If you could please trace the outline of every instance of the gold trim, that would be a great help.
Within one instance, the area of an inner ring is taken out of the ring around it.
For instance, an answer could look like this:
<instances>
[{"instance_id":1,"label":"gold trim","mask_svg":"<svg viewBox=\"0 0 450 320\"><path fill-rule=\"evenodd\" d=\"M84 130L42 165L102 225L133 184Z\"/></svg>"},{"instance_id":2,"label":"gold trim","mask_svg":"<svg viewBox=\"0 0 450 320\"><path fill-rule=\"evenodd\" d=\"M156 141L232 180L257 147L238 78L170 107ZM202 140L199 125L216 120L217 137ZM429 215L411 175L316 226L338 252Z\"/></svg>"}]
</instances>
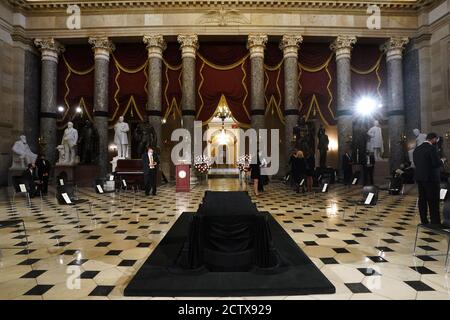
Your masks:
<instances>
[{"instance_id":1,"label":"gold trim","mask_svg":"<svg viewBox=\"0 0 450 320\"><path fill-rule=\"evenodd\" d=\"M315 94L314 93L311 99L310 105L308 109L308 111L306 115L306 120L308 120L310 116L310 114L313 108L317 110L323 122L327 124L328 126L332 126L332 125L328 123L328 122L323 115L320 109L320 106L317 100L317 98Z\"/></svg>"},{"instance_id":2,"label":"gold trim","mask_svg":"<svg viewBox=\"0 0 450 320\"><path fill-rule=\"evenodd\" d=\"M298 62L299 68L311 73L314 73L320 71L324 68L328 66L332 59L334 55L334 53L331 53L329 57L327 59L323 64L319 66L314 68L308 67L304 65L300 62Z\"/></svg>"},{"instance_id":3,"label":"gold trim","mask_svg":"<svg viewBox=\"0 0 450 320\"><path fill-rule=\"evenodd\" d=\"M202 110L204 105L204 101L200 92L202 86L204 81L204 78L202 72L205 65L205 61L203 59L203 62L200 68L199 72L201 80L197 90L197 93L200 99L201 103L200 102L200 107L196 115L196 119L198 119L200 114Z\"/></svg>"},{"instance_id":4,"label":"gold trim","mask_svg":"<svg viewBox=\"0 0 450 320\"><path fill-rule=\"evenodd\" d=\"M197 56L205 63L210 67L215 69L224 71L233 69L245 62L245 61L249 56L250 54L248 53L242 58L236 62L232 64L223 66L215 64L207 60L199 53L197 53Z\"/></svg>"},{"instance_id":5,"label":"gold trim","mask_svg":"<svg viewBox=\"0 0 450 320\"><path fill-rule=\"evenodd\" d=\"M381 62L381 60L383 56L383 54L380 54L380 56L372 67L368 67L370 68L366 70L360 69L354 68L356 67L351 66L351 71L357 74L362 75L367 75L371 73L376 70L379 66Z\"/></svg>"}]
</instances>

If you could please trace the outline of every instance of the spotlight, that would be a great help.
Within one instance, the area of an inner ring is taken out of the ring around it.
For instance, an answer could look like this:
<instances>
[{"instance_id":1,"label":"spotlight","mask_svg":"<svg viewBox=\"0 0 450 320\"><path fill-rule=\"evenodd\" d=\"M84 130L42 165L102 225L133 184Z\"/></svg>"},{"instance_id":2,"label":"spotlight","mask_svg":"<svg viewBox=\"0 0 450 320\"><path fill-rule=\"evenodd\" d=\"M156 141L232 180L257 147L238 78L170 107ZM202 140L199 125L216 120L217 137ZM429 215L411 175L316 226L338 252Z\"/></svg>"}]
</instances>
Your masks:
<instances>
[{"instance_id":1,"label":"spotlight","mask_svg":"<svg viewBox=\"0 0 450 320\"><path fill-rule=\"evenodd\" d=\"M356 106L356 109L357 113L363 116L369 116L373 114L378 108L381 108L381 104L378 104L375 99L374 99L370 97L362 97L358 102Z\"/></svg>"},{"instance_id":2,"label":"spotlight","mask_svg":"<svg viewBox=\"0 0 450 320\"><path fill-rule=\"evenodd\" d=\"M161 120L162 124L164 124L168 121L164 118Z\"/></svg>"},{"instance_id":3,"label":"spotlight","mask_svg":"<svg viewBox=\"0 0 450 320\"><path fill-rule=\"evenodd\" d=\"M58 106L57 110L59 111L57 112L63 113L65 109L63 106Z\"/></svg>"},{"instance_id":4,"label":"spotlight","mask_svg":"<svg viewBox=\"0 0 450 320\"><path fill-rule=\"evenodd\" d=\"M82 113L82 109L79 105L77 108L76 106L76 113Z\"/></svg>"}]
</instances>

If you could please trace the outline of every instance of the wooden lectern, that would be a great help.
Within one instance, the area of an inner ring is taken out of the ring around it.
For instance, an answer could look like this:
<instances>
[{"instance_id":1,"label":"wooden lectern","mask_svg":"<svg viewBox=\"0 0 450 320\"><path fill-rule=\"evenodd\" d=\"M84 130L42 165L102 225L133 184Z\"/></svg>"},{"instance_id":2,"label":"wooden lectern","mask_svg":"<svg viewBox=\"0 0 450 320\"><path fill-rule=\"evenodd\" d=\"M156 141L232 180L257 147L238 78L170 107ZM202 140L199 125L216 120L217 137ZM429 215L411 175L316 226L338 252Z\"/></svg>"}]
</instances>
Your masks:
<instances>
[{"instance_id":1,"label":"wooden lectern","mask_svg":"<svg viewBox=\"0 0 450 320\"><path fill-rule=\"evenodd\" d=\"M179 164L177 165L176 166L176 192L189 192L190 190L190 165L188 164Z\"/></svg>"}]
</instances>

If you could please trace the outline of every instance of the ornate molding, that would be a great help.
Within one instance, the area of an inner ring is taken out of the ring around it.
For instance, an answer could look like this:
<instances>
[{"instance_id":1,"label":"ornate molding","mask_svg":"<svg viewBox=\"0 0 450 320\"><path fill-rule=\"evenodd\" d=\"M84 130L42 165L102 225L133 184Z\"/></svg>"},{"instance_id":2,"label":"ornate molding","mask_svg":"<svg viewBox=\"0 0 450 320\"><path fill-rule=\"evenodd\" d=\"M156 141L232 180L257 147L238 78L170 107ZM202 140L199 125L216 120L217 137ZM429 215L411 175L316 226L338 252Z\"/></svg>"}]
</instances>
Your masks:
<instances>
[{"instance_id":1,"label":"ornate molding","mask_svg":"<svg viewBox=\"0 0 450 320\"><path fill-rule=\"evenodd\" d=\"M250 24L250 20L241 13L236 9L227 9L222 6L221 5L219 9L215 9L209 10L205 13L199 18L197 19L197 23L206 25L211 24L221 26L226 26L230 24Z\"/></svg>"},{"instance_id":2,"label":"ornate molding","mask_svg":"<svg viewBox=\"0 0 450 320\"><path fill-rule=\"evenodd\" d=\"M177 40L180 44L180 48L182 51L182 58L189 57L196 59L196 51L197 50L199 46L198 41L198 36L195 34L181 34L183 35L178 35Z\"/></svg>"},{"instance_id":3,"label":"ornate molding","mask_svg":"<svg viewBox=\"0 0 450 320\"><path fill-rule=\"evenodd\" d=\"M268 39L267 35L263 34L250 34L248 37L247 45L247 49L249 49L250 53L250 58L259 57L260 57L264 58L264 54L265 44L267 43Z\"/></svg>"},{"instance_id":4,"label":"ornate molding","mask_svg":"<svg viewBox=\"0 0 450 320\"><path fill-rule=\"evenodd\" d=\"M249 0L187 0L183 1L175 0L132 0L112 1L90 0L74 0L69 4L75 4L86 10L93 10L135 8L156 8L160 9L187 8L201 8L224 5L231 7L256 8L272 8L303 9L359 10L366 7L366 3L355 0L328 1L318 0L279 0L271 1ZM9 4L15 8L26 11L65 10L67 7L67 2L58 0L38 1L31 2L26 0L7 0ZM401 1L395 0L374 0L370 4L376 4L383 10L393 10L402 11L407 10L416 11L425 7L432 5L434 0Z\"/></svg>"},{"instance_id":5,"label":"ornate molding","mask_svg":"<svg viewBox=\"0 0 450 320\"><path fill-rule=\"evenodd\" d=\"M396 59L402 59L402 54L405 47L408 43L409 42L409 38L405 37L391 37L387 42L380 46L381 50L386 53L386 61L388 61Z\"/></svg>"},{"instance_id":6,"label":"ornate molding","mask_svg":"<svg viewBox=\"0 0 450 320\"><path fill-rule=\"evenodd\" d=\"M150 35L147 35L143 37L143 41L148 51L148 57L151 58L156 58L163 59L162 54L164 50L165 50L167 46L163 37L163 35L159 34L154 34Z\"/></svg>"},{"instance_id":7,"label":"ornate molding","mask_svg":"<svg viewBox=\"0 0 450 320\"><path fill-rule=\"evenodd\" d=\"M299 46L303 41L303 37L300 35L283 35L282 39L279 46L283 53L284 58L293 57L297 58L298 56L298 52Z\"/></svg>"},{"instance_id":8,"label":"ornate molding","mask_svg":"<svg viewBox=\"0 0 450 320\"><path fill-rule=\"evenodd\" d=\"M92 45L94 50L95 58L96 59L104 59L108 61L109 61L109 57L111 52L115 50L115 45L107 38L109 37L100 36L98 37L90 37L88 41L88 43Z\"/></svg>"},{"instance_id":9,"label":"ornate molding","mask_svg":"<svg viewBox=\"0 0 450 320\"><path fill-rule=\"evenodd\" d=\"M42 60L46 60L51 61L58 63L58 57L60 53L64 52L65 49L64 46L52 38L38 38L34 40L34 43L37 48L38 47L41 52L42 56Z\"/></svg>"},{"instance_id":10,"label":"ornate molding","mask_svg":"<svg viewBox=\"0 0 450 320\"><path fill-rule=\"evenodd\" d=\"M330 46L331 50L335 51L336 55L336 60L338 60L342 58L346 58L350 59L351 55L351 51L353 47L357 40L356 36L346 35L339 35L335 40Z\"/></svg>"}]
</instances>

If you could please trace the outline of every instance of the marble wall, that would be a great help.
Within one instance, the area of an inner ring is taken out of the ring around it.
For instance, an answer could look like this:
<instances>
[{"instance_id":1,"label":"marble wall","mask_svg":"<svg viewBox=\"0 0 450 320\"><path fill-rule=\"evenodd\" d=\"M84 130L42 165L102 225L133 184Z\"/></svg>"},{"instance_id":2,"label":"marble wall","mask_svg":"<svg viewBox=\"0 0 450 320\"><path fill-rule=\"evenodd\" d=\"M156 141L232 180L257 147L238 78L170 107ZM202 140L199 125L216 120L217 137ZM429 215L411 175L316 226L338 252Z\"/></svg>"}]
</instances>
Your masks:
<instances>
[{"instance_id":1,"label":"marble wall","mask_svg":"<svg viewBox=\"0 0 450 320\"><path fill-rule=\"evenodd\" d=\"M415 137L412 131L413 129L421 127L420 107L420 103L419 58L419 54L417 49L414 49L412 45L409 45L405 51L403 59L403 86L404 96L405 118L405 130L409 144L415 143Z\"/></svg>"}]
</instances>

